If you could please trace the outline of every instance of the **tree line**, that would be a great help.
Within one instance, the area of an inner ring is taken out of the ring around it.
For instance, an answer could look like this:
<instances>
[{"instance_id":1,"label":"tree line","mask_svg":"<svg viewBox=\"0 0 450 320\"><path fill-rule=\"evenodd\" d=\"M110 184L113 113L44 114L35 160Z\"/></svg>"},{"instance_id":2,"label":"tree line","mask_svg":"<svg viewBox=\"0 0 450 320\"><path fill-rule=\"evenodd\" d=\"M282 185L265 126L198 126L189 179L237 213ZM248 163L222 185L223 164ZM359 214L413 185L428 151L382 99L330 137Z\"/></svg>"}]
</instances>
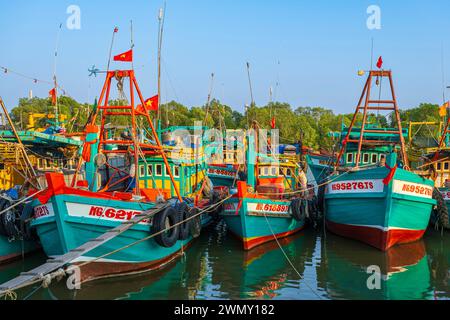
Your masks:
<instances>
[{"instance_id":1,"label":"tree line","mask_svg":"<svg viewBox=\"0 0 450 320\"><path fill-rule=\"evenodd\" d=\"M257 121L261 128L270 129L272 119L275 118L276 126L280 131L280 143L295 143L301 139L304 144L316 150L322 149L331 150L333 143L330 133L341 131L342 126L348 126L354 114L335 114L332 110L320 107L292 107L289 103L273 102L263 106L254 105L247 107L243 113L237 111L217 100L212 100L209 105L189 107L175 101L160 105L162 127L173 126L193 126L195 121L202 121L204 125L221 129L230 129L247 128L253 121ZM93 105L78 102L70 97L63 96L58 98L58 112L66 117L64 125L68 132L79 132L83 130L93 109ZM51 105L50 99L32 98L34 99L20 98L17 106L11 110L11 116L18 129L28 128L30 114L54 114L55 107ZM410 122L441 122L438 105L427 103L423 103L416 107L400 111L402 126L407 128ZM394 127L396 122L392 114L386 116L373 113L368 116L368 121L382 127ZM414 130L414 134L425 136L438 135L439 127L419 127ZM113 117L109 123L113 126L127 126L127 119L123 117ZM36 120L36 127L43 128L49 125L45 117ZM110 105L123 105L127 102L114 100L110 101ZM361 123L363 114L358 114L357 121Z\"/></svg>"}]
</instances>

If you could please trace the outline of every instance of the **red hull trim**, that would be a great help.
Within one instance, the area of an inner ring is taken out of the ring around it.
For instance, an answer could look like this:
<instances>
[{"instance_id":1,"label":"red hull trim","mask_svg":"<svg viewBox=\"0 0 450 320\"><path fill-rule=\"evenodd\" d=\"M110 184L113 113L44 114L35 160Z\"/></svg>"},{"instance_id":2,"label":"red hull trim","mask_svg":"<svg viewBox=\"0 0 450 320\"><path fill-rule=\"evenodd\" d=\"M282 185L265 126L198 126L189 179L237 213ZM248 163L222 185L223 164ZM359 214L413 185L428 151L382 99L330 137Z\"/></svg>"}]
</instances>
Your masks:
<instances>
[{"instance_id":1,"label":"red hull trim","mask_svg":"<svg viewBox=\"0 0 450 320\"><path fill-rule=\"evenodd\" d=\"M96 280L115 277L131 275L154 271L162 268L168 264L173 262L178 258L190 247L190 243L171 255L159 260L139 263L121 263L96 261L83 266L80 268L81 278L81 283L84 283ZM80 265L85 262L79 262L74 265Z\"/></svg>"},{"instance_id":2,"label":"red hull trim","mask_svg":"<svg viewBox=\"0 0 450 320\"><path fill-rule=\"evenodd\" d=\"M386 251L394 245L414 242L422 238L426 230L417 230L393 229L386 231L376 228L364 226L355 226L335 223L328 220L326 222L327 228L332 232L338 235L361 241L383 251Z\"/></svg>"},{"instance_id":3,"label":"red hull trim","mask_svg":"<svg viewBox=\"0 0 450 320\"><path fill-rule=\"evenodd\" d=\"M265 236L254 238L252 238L242 239L244 246L244 250L250 250L265 243L272 241L276 241L273 235L268 235L270 236ZM304 229L304 227L300 227L300 228L290 231L283 233L277 234L274 236L278 239L290 236Z\"/></svg>"}]
</instances>

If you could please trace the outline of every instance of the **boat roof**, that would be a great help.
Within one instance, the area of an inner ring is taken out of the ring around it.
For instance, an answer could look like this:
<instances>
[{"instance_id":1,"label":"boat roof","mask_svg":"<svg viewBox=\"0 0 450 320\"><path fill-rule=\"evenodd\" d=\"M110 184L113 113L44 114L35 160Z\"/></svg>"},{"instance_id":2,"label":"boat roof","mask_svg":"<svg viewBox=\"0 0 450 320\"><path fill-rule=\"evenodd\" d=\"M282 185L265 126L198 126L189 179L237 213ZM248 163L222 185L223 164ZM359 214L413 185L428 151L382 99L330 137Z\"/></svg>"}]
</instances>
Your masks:
<instances>
[{"instance_id":1,"label":"boat roof","mask_svg":"<svg viewBox=\"0 0 450 320\"><path fill-rule=\"evenodd\" d=\"M37 144L50 146L55 147L77 146L78 147L83 145L82 141L58 135L52 135L35 131L19 131L18 134L23 143L27 145L32 145ZM7 142L17 142L13 132L8 130L0 131L0 140Z\"/></svg>"},{"instance_id":2,"label":"boat roof","mask_svg":"<svg viewBox=\"0 0 450 320\"><path fill-rule=\"evenodd\" d=\"M397 131L397 128L381 128L371 124L365 126L365 129L368 130L379 131L377 132L369 132L371 133L365 132L363 135L366 140L371 140L390 141L395 143L399 143L400 139L398 134L390 133L393 131ZM359 139L361 134L361 127L354 127L351 132L350 137L351 140ZM348 132L348 128L343 128L341 134L341 142L345 138ZM404 138L408 137L408 128L402 128L402 133Z\"/></svg>"}]
</instances>

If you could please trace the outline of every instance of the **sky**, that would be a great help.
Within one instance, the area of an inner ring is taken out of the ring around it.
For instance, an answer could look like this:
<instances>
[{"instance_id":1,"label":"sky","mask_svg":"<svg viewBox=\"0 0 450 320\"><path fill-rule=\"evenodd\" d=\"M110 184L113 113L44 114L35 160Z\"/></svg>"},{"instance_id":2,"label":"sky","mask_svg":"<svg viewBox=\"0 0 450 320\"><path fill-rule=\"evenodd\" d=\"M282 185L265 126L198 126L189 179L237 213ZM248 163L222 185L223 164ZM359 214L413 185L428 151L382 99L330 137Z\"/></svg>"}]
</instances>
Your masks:
<instances>
[{"instance_id":1,"label":"sky","mask_svg":"<svg viewBox=\"0 0 450 320\"><path fill-rule=\"evenodd\" d=\"M210 84L211 72L215 74L212 96L241 112L251 101L245 62L250 62L252 83L256 105L269 103L271 86L274 100L290 103L292 107L307 106L319 106L331 109L337 113L353 113L365 80L357 75L357 70L370 68L372 39L374 44L373 56L375 60L382 55L385 69L392 69L399 107L406 109L427 102L439 104L443 102L443 85L450 85L450 18L450 0L390 0L384 1L344 0L167 0L163 47L161 102L175 100L189 106L199 106L206 103ZM0 0L0 66L36 78L51 81L55 64L55 46L58 41L58 56L56 60L57 80L70 96L81 102L92 102L99 93L105 76L89 77L88 69L93 65L102 70L106 69L112 33L115 26L119 28L112 54L118 54L130 49L130 20L134 21L134 63L137 79L145 97L150 97L157 93L157 60L158 12L165 2L161 0L69 0L14 0ZM0 93L9 109L17 105L19 98L28 96L29 90L33 91L34 96L47 97L51 84L39 83L0 71ZM381 30L369 30L367 7L377 4L381 11ZM80 7L81 29L68 30L66 22L70 15L66 10L71 4ZM111 68L129 68L128 63L113 63ZM57 42L57 36L60 23L64 24Z\"/></svg>"}]
</instances>

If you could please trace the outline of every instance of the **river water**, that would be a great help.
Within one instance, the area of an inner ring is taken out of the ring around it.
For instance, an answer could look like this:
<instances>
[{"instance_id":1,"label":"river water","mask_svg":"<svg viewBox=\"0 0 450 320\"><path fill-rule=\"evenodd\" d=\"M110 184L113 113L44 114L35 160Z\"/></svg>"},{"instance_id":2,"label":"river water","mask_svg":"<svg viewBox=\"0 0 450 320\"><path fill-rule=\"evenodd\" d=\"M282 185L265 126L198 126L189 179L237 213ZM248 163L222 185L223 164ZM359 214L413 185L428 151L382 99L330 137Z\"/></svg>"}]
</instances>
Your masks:
<instances>
[{"instance_id":1,"label":"river water","mask_svg":"<svg viewBox=\"0 0 450 320\"><path fill-rule=\"evenodd\" d=\"M384 253L361 243L334 235L321 229L315 230L311 227L291 237L275 242L260 246L249 252L244 252L239 241L227 231L226 225L222 222L205 230L200 238L196 239L184 257L158 271L136 276L109 279L83 284L80 291L71 291L66 288L65 281L53 284L48 288L31 287L18 292L20 299L157 299L201 299L304 299L450 299L450 232L444 232L443 237L438 231L429 230L422 241L395 247ZM3 282L46 261L44 254L36 254L21 262L17 262L0 268L0 280Z\"/></svg>"}]
</instances>

